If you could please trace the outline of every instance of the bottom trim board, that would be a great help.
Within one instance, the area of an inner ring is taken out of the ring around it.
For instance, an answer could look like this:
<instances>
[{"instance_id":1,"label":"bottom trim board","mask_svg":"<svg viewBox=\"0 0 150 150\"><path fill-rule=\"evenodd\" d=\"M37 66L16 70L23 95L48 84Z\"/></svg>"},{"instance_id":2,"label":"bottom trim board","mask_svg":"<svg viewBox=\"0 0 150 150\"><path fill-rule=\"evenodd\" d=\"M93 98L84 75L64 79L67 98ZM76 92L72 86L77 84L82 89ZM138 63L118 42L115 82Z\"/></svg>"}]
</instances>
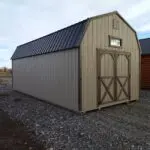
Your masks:
<instances>
[{"instance_id":1,"label":"bottom trim board","mask_svg":"<svg viewBox=\"0 0 150 150\"><path fill-rule=\"evenodd\" d=\"M129 103L133 101L137 101L135 100L124 100L120 101L117 101L105 104L102 104L98 106L98 110L99 109L106 107L110 107L111 106L120 104L125 103Z\"/></svg>"},{"instance_id":2,"label":"bottom trim board","mask_svg":"<svg viewBox=\"0 0 150 150\"><path fill-rule=\"evenodd\" d=\"M112 106L113 108L113 105L117 105L127 103L133 102L139 100L137 99L133 100L125 100L113 102L105 104L102 104L97 107L97 108L90 110L88 110L82 111L80 112L84 114L89 112L89 113L93 111L95 111L99 109L100 110L103 108L107 107L111 107Z\"/></svg>"}]
</instances>

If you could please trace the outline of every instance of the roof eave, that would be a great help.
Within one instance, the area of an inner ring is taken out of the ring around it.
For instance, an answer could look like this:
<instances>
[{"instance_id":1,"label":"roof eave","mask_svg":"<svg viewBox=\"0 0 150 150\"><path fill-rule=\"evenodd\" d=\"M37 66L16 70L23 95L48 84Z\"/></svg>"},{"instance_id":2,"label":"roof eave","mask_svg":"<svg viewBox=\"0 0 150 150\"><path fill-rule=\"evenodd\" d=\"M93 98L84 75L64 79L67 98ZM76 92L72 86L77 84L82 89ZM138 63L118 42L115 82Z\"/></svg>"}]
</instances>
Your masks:
<instances>
[{"instance_id":1,"label":"roof eave","mask_svg":"<svg viewBox=\"0 0 150 150\"><path fill-rule=\"evenodd\" d=\"M150 55L150 53L146 53L148 54L141 54L141 56L145 56Z\"/></svg>"},{"instance_id":2,"label":"roof eave","mask_svg":"<svg viewBox=\"0 0 150 150\"><path fill-rule=\"evenodd\" d=\"M32 55L28 56L20 57L15 58L11 57L11 60L15 60L24 58L38 56L47 54L59 52L67 50L75 49L80 47L80 45L79 45L77 46L76 46L68 48L58 50L50 52L48 52L40 54Z\"/></svg>"}]
</instances>

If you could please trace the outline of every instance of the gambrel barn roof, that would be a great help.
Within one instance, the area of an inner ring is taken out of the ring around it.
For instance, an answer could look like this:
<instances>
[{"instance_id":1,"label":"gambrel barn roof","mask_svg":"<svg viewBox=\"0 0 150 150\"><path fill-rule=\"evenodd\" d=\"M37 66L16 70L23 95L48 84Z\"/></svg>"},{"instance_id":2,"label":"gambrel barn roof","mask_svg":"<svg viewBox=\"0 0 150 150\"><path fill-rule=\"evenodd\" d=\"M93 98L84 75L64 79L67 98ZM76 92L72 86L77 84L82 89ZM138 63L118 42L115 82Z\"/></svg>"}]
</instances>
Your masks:
<instances>
[{"instance_id":1,"label":"gambrel barn roof","mask_svg":"<svg viewBox=\"0 0 150 150\"><path fill-rule=\"evenodd\" d=\"M87 19L80 22L70 26L63 29L50 34L40 38L24 44L17 47L15 52L12 57L12 59L16 59L30 56L39 55L47 53L59 51L72 48L79 47L81 41L84 34L86 25L88 21L88 19Z\"/></svg>"},{"instance_id":2,"label":"gambrel barn roof","mask_svg":"<svg viewBox=\"0 0 150 150\"><path fill-rule=\"evenodd\" d=\"M83 37L86 30L87 25L90 19L101 17L107 15L113 14L117 14L129 27L132 31L136 33L134 29L129 25L117 11L114 11L109 13L96 16L89 18L65 28L37 39L21 45L17 47L12 57L11 56L12 61L13 59L17 59L27 57L44 54L59 51L79 47Z\"/></svg>"}]
</instances>

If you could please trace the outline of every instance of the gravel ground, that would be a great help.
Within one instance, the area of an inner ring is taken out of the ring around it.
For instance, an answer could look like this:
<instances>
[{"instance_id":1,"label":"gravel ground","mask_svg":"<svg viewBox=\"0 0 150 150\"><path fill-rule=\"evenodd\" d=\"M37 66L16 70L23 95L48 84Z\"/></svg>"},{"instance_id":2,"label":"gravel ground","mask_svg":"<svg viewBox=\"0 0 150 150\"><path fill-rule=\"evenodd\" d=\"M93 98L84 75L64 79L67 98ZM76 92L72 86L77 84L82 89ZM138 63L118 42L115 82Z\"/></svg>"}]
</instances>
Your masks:
<instances>
[{"instance_id":1,"label":"gravel ground","mask_svg":"<svg viewBox=\"0 0 150 150\"><path fill-rule=\"evenodd\" d=\"M4 111L14 120L18 120L22 122L28 129L28 131L35 133L31 135L34 140L43 143L46 149L50 148L59 149L64 149L68 150L73 149L99 149L103 150L107 149L116 150L128 150L126 149L135 150L150 150L150 92L146 91L142 91L140 101L128 104L124 104L111 107L103 109L99 111L95 111L87 113L83 115L75 113L41 101L39 101L34 98L7 89L4 91L9 91L8 96L0 96L0 108Z\"/></svg>"}]
</instances>

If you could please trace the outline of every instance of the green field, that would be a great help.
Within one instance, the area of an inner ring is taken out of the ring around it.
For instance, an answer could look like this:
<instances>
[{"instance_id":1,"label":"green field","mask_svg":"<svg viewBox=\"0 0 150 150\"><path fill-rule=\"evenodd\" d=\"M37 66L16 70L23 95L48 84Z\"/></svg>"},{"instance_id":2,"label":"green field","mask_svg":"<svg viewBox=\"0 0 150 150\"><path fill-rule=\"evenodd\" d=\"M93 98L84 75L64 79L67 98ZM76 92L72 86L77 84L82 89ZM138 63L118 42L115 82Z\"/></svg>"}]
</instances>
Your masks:
<instances>
[{"instance_id":1,"label":"green field","mask_svg":"<svg viewBox=\"0 0 150 150\"><path fill-rule=\"evenodd\" d=\"M11 73L7 72L0 72L0 77L11 77L12 76Z\"/></svg>"},{"instance_id":2,"label":"green field","mask_svg":"<svg viewBox=\"0 0 150 150\"><path fill-rule=\"evenodd\" d=\"M10 72L0 72L0 85L5 84L7 85L10 84L8 85L12 84L12 76Z\"/></svg>"}]
</instances>

